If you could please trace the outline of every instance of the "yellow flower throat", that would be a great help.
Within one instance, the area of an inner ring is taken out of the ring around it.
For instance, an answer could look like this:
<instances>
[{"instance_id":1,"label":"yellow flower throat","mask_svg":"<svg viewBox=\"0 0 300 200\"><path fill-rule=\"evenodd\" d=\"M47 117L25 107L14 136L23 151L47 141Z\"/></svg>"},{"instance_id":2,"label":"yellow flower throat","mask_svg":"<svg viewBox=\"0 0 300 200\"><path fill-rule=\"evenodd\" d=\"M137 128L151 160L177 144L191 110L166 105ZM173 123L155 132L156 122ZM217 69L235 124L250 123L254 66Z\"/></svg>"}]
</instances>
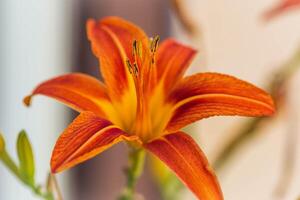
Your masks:
<instances>
[{"instance_id":1,"label":"yellow flower throat","mask_svg":"<svg viewBox=\"0 0 300 200\"><path fill-rule=\"evenodd\" d=\"M133 134L138 135L143 141L148 140L153 137L157 125L154 122L152 111L150 104L154 92L153 90L157 87L153 87L157 84L155 57L155 54L158 47L159 37L157 36L150 40L149 48L144 47L141 41L134 40L132 46L132 50L133 62L128 59L126 61L127 68L131 75L134 83L135 88L136 100L136 113L135 122L129 123L133 125L130 128L129 132Z\"/></svg>"}]
</instances>

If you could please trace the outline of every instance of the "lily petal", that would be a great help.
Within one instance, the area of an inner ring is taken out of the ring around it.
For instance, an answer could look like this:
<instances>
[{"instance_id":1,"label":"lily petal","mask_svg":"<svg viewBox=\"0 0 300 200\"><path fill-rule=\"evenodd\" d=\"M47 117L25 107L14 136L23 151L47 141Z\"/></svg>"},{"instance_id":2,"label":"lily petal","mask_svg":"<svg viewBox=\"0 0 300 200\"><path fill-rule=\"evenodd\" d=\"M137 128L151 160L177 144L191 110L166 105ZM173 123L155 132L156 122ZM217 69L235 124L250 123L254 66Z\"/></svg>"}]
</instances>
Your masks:
<instances>
[{"instance_id":1,"label":"lily petal","mask_svg":"<svg viewBox=\"0 0 300 200\"><path fill-rule=\"evenodd\" d=\"M91 19L87 21L87 33L94 53L100 62L101 72L107 86L108 92L116 110L119 115L118 124L122 124L122 127L126 129L130 128L135 118L137 103L137 99L136 88L132 72L133 69L130 69L127 63L128 59L131 64L135 63L135 59L133 53L133 43L135 40L140 42L142 51L142 57L147 60L149 48L148 47L149 43L147 35L139 28L133 24L118 17L108 17L98 21ZM139 65L139 71L143 72L148 70L140 69L144 65Z\"/></svg>"},{"instance_id":2,"label":"lily petal","mask_svg":"<svg viewBox=\"0 0 300 200\"><path fill-rule=\"evenodd\" d=\"M111 97L116 100L120 100L120 96L122 96L128 89L132 89L134 92L134 84L130 73L126 64L126 60L129 59L133 63L134 59L133 52L133 41L137 40L142 42L144 46L148 45L148 39L145 33L141 29L134 25L129 22L117 17L108 17L98 21L92 19L88 20L87 25L87 31L88 37L91 42L92 48L94 53L98 58L100 62L101 66L101 71L109 90Z\"/></svg>"},{"instance_id":3,"label":"lily petal","mask_svg":"<svg viewBox=\"0 0 300 200\"><path fill-rule=\"evenodd\" d=\"M196 50L189 47L181 44L172 39L167 39L160 45L157 54L157 63L156 61L157 68L157 72L158 80L163 80L164 87L165 91L169 91L169 90L177 81L181 79L185 72L188 67L192 61L196 53Z\"/></svg>"},{"instance_id":4,"label":"lily petal","mask_svg":"<svg viewBox=\"0 0 300 200\"><path fill-rule=\"evenodd\" d=\"M132 141L137 139L137 136L132 136L124 132L108 121L100 118L91 112L83 112L76 118L62 134L57 141L52 154L51 163L51 169L53 173L56 173L71 167L93 157L107 149L113 145L123 140Z\"/></svg>"},{"instance_id":5,"label":"lily petal","mask_svg":"<svg viewBox=\"0 0 300 200\"><path fill-rule=\"evenodd\" d=\"M173 116L170 121L167 128L170 131L179 129L191 123L201 119L213 116L224 115L256 116L265 116L273 114L274 110L274 104L272 98L267 93L251 84L233 77L216 73L201 73L184 78L174 89L171 93L168 101L175 104L174 109Z\"/></svg>"},{"instance_id":6,"label":"lily petal","mask_svg":"<svg viewBox=\"0 0 300 200\"><path fill-rule=\"evenodd\" d=\"M51 97L65 104L79 112L86 111L92 111L98 115L104 117L112 116L113 112L111 103L107 94L106 88L103 83L96 79L91 76L79 73L73 73L60 76L46 81L37 86L34 90L31 95L25 97L24 102L26 105L30 105L31 99L34 95L38 95L39 94Z\"/></svg>"},{"instance_id":7,"label":"lily petal","mask_svg":"<svg viewBox=\"0 0 300 200\"><path fill-rule=\"evenodd\" d=\"M217 179L204 154L198 146L190 136L182 132L176 132L164 136L149 143L145 144L145 148L154 154L164 162L191 190L199 199L219 200L223 199L222 193Z\"/></svg>"}]
</instances>

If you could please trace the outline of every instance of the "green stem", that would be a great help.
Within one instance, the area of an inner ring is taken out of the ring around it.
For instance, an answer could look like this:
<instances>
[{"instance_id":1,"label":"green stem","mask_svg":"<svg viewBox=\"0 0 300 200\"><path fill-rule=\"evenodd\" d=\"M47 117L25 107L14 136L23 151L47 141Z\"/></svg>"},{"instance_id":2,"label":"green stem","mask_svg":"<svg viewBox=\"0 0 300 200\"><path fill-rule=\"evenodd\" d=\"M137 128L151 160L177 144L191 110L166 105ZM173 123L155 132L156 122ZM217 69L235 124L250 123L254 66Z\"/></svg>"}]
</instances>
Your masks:
<instances>
[{"instance_id":1,"label":"green stem","mask_svg":"<svg viewBox=\"0 0 300 200\"><path fill-rule=\"evenodd\" d=\"M132 147L129 154L129 165L127 169L126 170L127 181L126 186L123 191L120 197L119 196L119 200L133 200L134 198L135 190L135 186L138 179L142 173L144 167L145 153L143 149L139 149Z\"/></svg>"},{"instance_id":2,"label":"green stem","mask_svg":"<svg viewBox=\"0 0 300 200\"><path fill-rule=\"evenodd\" d=\"M38 196L42 198L42 199L49 200L54 200L53 194L50 192L42 192L41 187L39 186L31 186L32 191Z\"/></svg>"},{"instance_id":3,"label":"green stem","mask_svg":"<svg viewBox=\"0 0 300 200\"><path fill-rule=\"evenodd\" d=\"M28 184L24 178L21 174L19 169L18 167L12 159L5 149L0 153L0 159L10 172L16 176L20 181L30 188L35 194L43 199L48 200L54 200L52 193L46 192L42 192L41 187L37 186L33 184Z\"/></svg>"}]
</instances>

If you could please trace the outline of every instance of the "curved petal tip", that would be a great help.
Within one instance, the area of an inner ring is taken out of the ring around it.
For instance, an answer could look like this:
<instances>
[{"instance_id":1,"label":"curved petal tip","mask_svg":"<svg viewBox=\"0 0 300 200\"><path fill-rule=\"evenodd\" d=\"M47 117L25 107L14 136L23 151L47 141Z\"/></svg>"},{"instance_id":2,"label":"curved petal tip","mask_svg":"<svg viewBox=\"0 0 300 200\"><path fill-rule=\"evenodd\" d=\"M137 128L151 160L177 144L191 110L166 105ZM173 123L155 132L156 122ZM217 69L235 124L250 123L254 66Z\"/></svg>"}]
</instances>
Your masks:
<instances>
[{"instance_id":1,"label":"curved petal tip","mask_svg":"<svg viewBox=\"0 0 300 200\"><path fill-rule=\"evenodd\" d=\"M29 107L31 104L32 95L27 95L29 96L26 96L23 100L24 105L27 107Z\"/></svg>"}]
</instances>

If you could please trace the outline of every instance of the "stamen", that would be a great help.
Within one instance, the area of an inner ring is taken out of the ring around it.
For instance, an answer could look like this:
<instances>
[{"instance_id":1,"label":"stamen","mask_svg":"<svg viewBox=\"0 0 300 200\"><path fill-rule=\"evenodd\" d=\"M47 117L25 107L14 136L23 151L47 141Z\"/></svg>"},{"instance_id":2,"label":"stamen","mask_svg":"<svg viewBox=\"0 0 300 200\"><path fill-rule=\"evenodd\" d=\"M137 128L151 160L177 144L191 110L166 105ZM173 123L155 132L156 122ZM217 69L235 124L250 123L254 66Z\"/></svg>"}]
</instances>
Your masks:
<instances>
[{"instance_id":1,"label":"stamen","mask_svg":"<svg viewBox=\"0 0 300 200\"><path fill-rule=\"evenodd\" d=\"M138 76L138 72L139 72L137 63L134 63L133 66L133 72L135 76Z\"/></svg>"},{"instance_id":2,"label":"stamen","mask_svg":"<svg viewBox=\"0 0 300 200\"><path fill-rule=\"evenodd\" d=\"M151 37L149 41L150 51L153 52L153 47L154 41L153 43L154 39Z\"/></svg>"},{"instance_id":3,"label":"stamen","mask_svg":"<svg viewBox=\"0 0 300 200\"><path fill-rule=\"evenodd\" d=\"M133 43L133 56L137 55L137 50L138 52L137 47L137 40L134 40Z\"/></svg>"},{"instance_id":4,"label":"stamen","mask_svg":"<svg viewBox=\"0 0 300 200\"><path fill-rule=\"evenodd\" d=\"M139 57L140 57L141 60L142 58L143 51L142 53L143 50L142 41L139 41L138 44L138 52L137 52Z\"/></svg>"},{"instance_id":5,"label":"stamen","mask_svg":"<svg viewBox=\"0 0 300 200\"><path fill-rule=\"evenodd\" d=\"M151 36L149 39L149 47L152 54L153 39Z\"/></svg>"},{"instance_id":6,"label":"stamen","mask_svg":"<svg viewBox=\"0 0 300 200\"><path fill-rule=\"evenodd\" d=\"M160 38L158 35L153 38L155 39L151 38L150 39L150 50L152 54L151 61L151 67L155 62L155 54L157 50L159 41L160 39Z\"/></svg>"},{"instance_id":7,"label":"stamen","mask_svg":"<svg viewBox=\"0 0 300 200\"><path fill-rule=\"evenodd\" d=\"M155 39L149 39L151 40L150 47L152 53L155 53L157 51L158 45L160 38L158 35L153 38Z\"/></svg>"},{"instance_id":8,"label":"stamen","mask_svg":"<svg viewBox=\"0 0 300 200\"><path fill-rule=\"evenodd\" d=\"M157 34L157 36L155 36L154 41L154 52L156 52L158 47L158 43L159 43L160 38Z\"/></svg>"},{"instance_id":9,"label":"stamen","mask_svg":"<svg viewBox=\"0 0 300 200\"><path fill-rule=\"evenodd\" d=\"M155 62L154 56L153 55L151 59L151 65L152 63L151 67Z\"/></svg>"},{"instance_id":10,"label":"stamen","mask_svg":"<svg viewBox=\"0 0 300 200\"><path fill-rule=\"evenodd\" d=\"M126 63L127 67L131 75L133 71L132 69L133 69L131 64L128 58L126 61Z\"/></svg>"},{"instance_id":11,"label":"stamen","mask_svg":"<svg viewBox=\"0 0 300 200\"><path fill-rule=\"evenodd\" d=\"M134 40L133 43L133 55L135 58L136 54L141 60L142 56L142 47L143 49L142 44L142 42L140 41Z\"/></svg>"}]
</instances>

